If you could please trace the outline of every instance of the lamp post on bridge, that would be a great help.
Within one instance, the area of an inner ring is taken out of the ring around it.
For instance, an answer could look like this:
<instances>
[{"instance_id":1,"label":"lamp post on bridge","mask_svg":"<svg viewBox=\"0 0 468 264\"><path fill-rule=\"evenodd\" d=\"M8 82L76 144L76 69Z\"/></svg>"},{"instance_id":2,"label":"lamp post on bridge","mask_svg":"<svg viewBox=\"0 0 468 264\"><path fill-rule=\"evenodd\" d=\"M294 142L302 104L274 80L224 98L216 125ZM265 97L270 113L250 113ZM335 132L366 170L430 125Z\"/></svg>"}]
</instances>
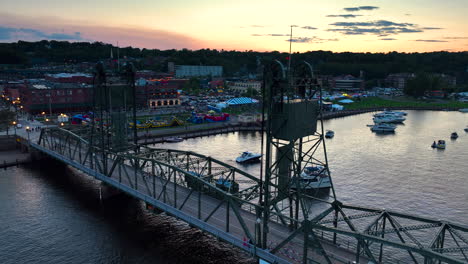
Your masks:
<instances>
[{"instance_id":1,"label":"lamp post on bridge","mask_svg":"<svg viewBox=\"0 0 468 264\"><path fill-rule=\"evenodd\" d=\"M30 132L30 127L28 126L27 125L26 129L28 137L28 141L30 144L30 134L31 130Z\"/></svg>"},{"instance_id":2,"label":"lamp post on bridge","mask_svg":"<svg viewBox=\"0 0 468 264\"><path fill-rule=\"evenodd\" d=\"M16 137L16 128L17 122L15 121L13 121L12 124L14 128L14 133Z\"/></svg>"}]
</instances>

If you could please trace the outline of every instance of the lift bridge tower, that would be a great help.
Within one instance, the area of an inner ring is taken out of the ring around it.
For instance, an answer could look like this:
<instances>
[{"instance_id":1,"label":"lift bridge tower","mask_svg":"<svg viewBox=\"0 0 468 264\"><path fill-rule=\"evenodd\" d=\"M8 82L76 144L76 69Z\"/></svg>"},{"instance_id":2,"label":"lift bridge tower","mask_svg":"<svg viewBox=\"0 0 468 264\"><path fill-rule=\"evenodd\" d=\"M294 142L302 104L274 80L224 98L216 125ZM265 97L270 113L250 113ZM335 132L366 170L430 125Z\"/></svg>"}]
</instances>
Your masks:
<instances>
[{"instance_id":1,"label":"lift bridge tower","mask_svg":"<svg viewBox=\"0 0 468 264\"><path fill-rule=\"evenodd\" d=\"M306 226L312 214L311 200L319 203L325 199L335 200L335 193L330 175L324 138L324 130L322 121L321 98L321 89L314 75L312 66L305 61L295 66L295 70L285 68L279 61L275 60L269 66L265 67L264 76L263 108L266 140L264 162L264 177L260 202L263 206L261 247L266 249L269 238L269 224L272 218L279 219L284 224L288 224L291 229L301 230L305 235L303 258L307 259L308 240L313 236L313 232L308 233ZM318 170L313 173L318 176L315 180L305 181L301 176L305 171L312 168ZM313 247L323 250L319 244ZM319 186L328 188L315 188Z\"/></svg>"}]
</instances>

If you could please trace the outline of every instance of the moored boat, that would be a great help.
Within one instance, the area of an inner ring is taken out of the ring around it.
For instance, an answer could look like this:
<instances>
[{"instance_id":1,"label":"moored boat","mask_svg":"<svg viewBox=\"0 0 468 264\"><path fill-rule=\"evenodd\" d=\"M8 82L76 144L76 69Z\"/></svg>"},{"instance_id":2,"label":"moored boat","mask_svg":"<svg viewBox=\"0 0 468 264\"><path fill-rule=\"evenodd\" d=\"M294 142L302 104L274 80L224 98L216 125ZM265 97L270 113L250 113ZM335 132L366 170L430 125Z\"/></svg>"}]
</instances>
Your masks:
<instances>
[{"instance_id":1,"label":"moored boat","mask_svg":"<svg viewBox=\"0 0 468 264\"><path fill-rule=\"evenodd\" d=\"M386 123L378 123L380 124L376 124L372 126L371 127L371 131L376 132L394 132L396 128L396 126L392 124Z\"/></svg>"},{"instance_id":2,"label":"moored boat","mask_svg":"<svg viewBox=\"0 0 468 264\"><path fill-rule=\"evenodd\" d=\"M401 123L407 119L402 116L396 115L380 115L382 116L377 116L373 118L374 123Z\"/></svg>"},{"instance_id":3,"label":"moored boat","mask_svg":"<svg viewBox=\"0 0 468 264\"><path fill-rule=\"evenodd\" d=\"M459 109L459 112L468 113L468 108L461 108L463 109Z\"/></svg>"}]
</instances>

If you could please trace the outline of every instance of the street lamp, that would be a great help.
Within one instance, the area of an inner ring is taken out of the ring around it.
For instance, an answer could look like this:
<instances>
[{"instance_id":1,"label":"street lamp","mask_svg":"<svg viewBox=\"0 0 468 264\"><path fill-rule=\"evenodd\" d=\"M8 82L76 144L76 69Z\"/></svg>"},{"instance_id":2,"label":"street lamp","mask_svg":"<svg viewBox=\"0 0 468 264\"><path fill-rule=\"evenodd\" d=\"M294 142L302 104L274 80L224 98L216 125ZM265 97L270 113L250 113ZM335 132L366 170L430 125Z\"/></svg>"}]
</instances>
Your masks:
<instances>
[{"instance_id":1,"label":"street lamp","mask_svg":"<svg viewBox=\"0 0 468 264\"><path fill-rule=\"evenodd\" d=\"M17 122L15 121L13 121L12 124L14 128L14 131L16 137L16 126Z\"/></svg>"},{"instance_id":2,"label":"street lamp","mask_svg":"<svg viewBox=\"0 0 468 264\"><path fill-rule=\"evenodd\" d=\"M28 126L27 125L26 129L28 136L28 143L30 140L30 127Z\"/></svg>"}]
</instances>

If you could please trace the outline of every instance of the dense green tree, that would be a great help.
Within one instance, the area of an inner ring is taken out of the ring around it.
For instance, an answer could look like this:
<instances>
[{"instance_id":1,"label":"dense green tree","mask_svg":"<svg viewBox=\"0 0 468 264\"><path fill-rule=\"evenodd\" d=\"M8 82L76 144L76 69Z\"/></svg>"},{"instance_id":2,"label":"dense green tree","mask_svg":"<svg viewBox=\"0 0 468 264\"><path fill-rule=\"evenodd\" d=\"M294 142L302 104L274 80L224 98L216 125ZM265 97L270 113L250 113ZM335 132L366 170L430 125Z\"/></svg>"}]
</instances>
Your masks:
<instances>
[{"instance_id":1,"label":"dense green tree","mask_svg":"<svg viewBox=\"0 0 468 264\"><path fill-rule=\"evenodd\" d=\"M420 72L443 73L460 77L461 84L468 83L468 77L464 77L468 66L468 52L393 53L356 53L346 52L336 53L329 51L311 51L302 53L292 53L291 62L293 67L305 61L311 63L317 73L324 75L338 75L351 74L357 77L363 70L366 80L381 79L391 73L410 72ZM265 65L269 62L276 59L287 65L288 53L275 51L267 52L243 51L207 49L193 50L186 49L174 50L142 49L122 46L119 50L120 57L134 58L139 69L152 69L158 71L167 71L167 62L171 61L181 65L218 65L223 66L225 76L240 76L249 73L257 73L257 61ZM16 43L0 43L0 59L6 64L17 64L32 63L36 61L45 61L58 63L95 62L109 58L111 49L115 59L117 55L117 48L109 44L98 42L91 43L85 42L49 41L44 40L37 42L20 41Z\"/></svg>"},{"instance_id":2,"label":"dense green tree","mask_svg":"<svg viewBox=\"0 0 468 264\"><path fill-rule=\"evenodd\" d=\"M405 94L415 97L420 97L424 95L426 91L443 90L447 90L448 85L438 76L425 73L418 73L415 78L408 80L407 84L404 90Z\"/></svg>"},{"instance_id":3,"label":"dense green tree","mask_svg":"<svg viewBox=\"0 0 468 264\"><path fill-rule=\"evenodd\" d=\"M4 130L7 129L8 125L9 127L15 119L15 113L8 110L0 110L0 130Z\"/></svg>"}]
</instances>

